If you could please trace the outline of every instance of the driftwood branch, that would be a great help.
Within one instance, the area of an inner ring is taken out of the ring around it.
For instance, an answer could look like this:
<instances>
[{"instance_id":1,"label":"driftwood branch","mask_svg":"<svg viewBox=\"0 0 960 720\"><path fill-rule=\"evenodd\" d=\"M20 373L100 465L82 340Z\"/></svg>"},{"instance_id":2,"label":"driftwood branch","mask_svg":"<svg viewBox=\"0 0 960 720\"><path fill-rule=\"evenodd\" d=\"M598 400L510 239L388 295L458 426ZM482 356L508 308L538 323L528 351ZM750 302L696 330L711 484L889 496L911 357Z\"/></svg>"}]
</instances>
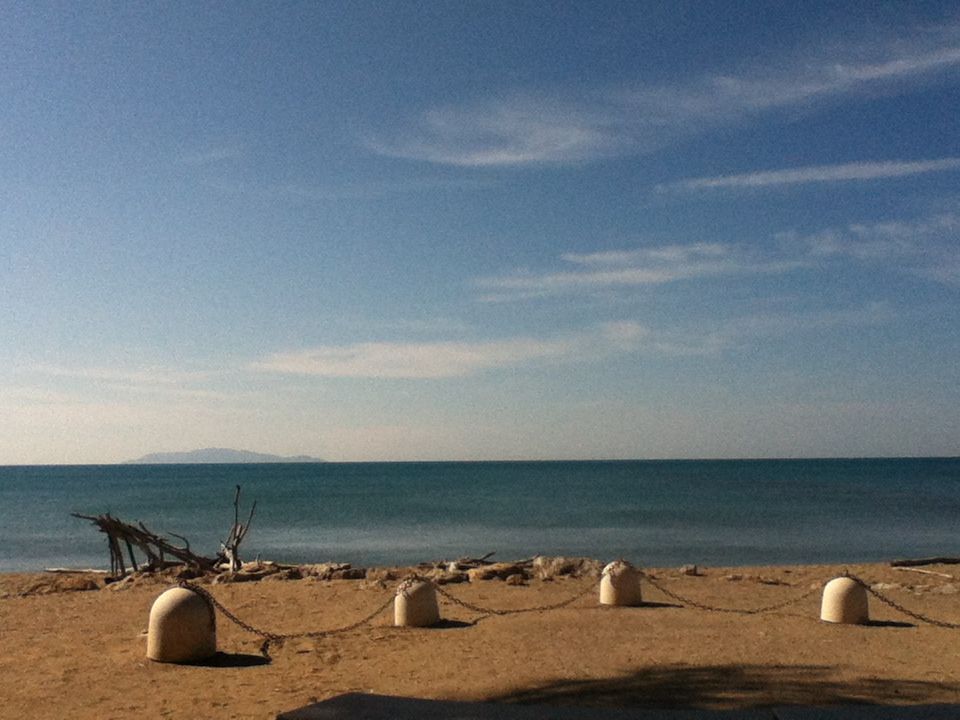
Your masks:
<instances>
[{"instance_id":1,"label":"driftwood branch","mask_svg":"<svg viewBox=\"0 0 960 720\"><path fill-rule=\"evenodd\" d=\"M960 564L960 557L929 557L931 558L907 559L894 560L890 562L890 566L895 567L912 567L937 564Z\"/></svg>"},{"instance_id":2,"label":"driftwood branch","mask_svg":"<svg viewBox=\"0 0 960 720\"><path fill-rule=\"evenodd\" d=\"M221 548L218 561L228 565L231 571L237 571L243 566L239 556L239 547L249 530L256 508L256 501L252 504L246 524L242 524L239 520L239 508L241 492L241 487L237 484L234 501L234 522L226 541L221 541Z\"/></svg>"},{"instance_id":3,"label":"driftwood branch","mask_svg":"<svg viewBox=\"0 0 960 720\"><path fill-rule=\"evenodd\" d=\"M124 558L122 546L127 548L134 572L139 569L133 553L133 546L138 547L148 559L142 569L159 570L166 566L162 556L167 555L175 558L188 567L201 572L215 571L216 560L197 555L187 547L179 547L171 543L165 538L151 531L141 522L138 527L107 514L95 516L73 513L72 516L92 522L99 530L107 535L110 556L111 574L115 577L124 577L127 573L127 568Z\"/></svg>"},{"instance_id":4,"label":"driftwood branch","mask_svg":"<svg viewBox=\"0 0 960 720\"><path fill-rule=\"evenodd\" d=\"M167 531L168 534L182 541L184 544L186 550L190 552L190 545L189 540L185 537L171 531Z\"/></svg>"},{"instance_id":5,"label":"driftwood branch","mask_svg":"<svg viewBox=\"0 0 960 720\"><path fill-rule=\"evenodd\" d=\"M946 573L939 572L912 567L898 567L893 568L894 570L932 575L949 579L954 579L954 576Z\"/></svg>"},{"instance_id":6,"label":"driftwood branch","mask_svg":"<svg viewBox=\"0 0 960 720\"><path fill-rule=\"evenodd\" d=\"M478 567L493 564L494 561L490 560L496 553L496 551L492 551L478 558L465 557L459 558L455 561L459 567L461 565L468 567Z\"/></svg>"},{"instance_id":7,"label":"driftwood branch","mask_svg":"<svg viewBox=\"0 0 960 720\"><path fill-rule=\"evenodd\" d=\"M74 517L90 521L107 536L107 543L110 555L110 575L119 579L127 574L127 559L133 572L141 570L159 570L182 564L198 573L218 572L225 563L230 570L237 571L241 568L238 551L239 545L248 533L256 507L256 501L252 506L245 524L239 523L239 507L241 488L237 485L234 500L234 523L226 541L221 543L221 553L213 559L192 552L189 540L183 536L169 531L166 533L184 544L178 547L165 537L150 530L142 521L132 524L114 517L108 513L96 516L77 513L70 513ZM146 558L145 564L138 564L135 548ZM176 559L171 561L167 557Z\"/></svg>"}]
</instances>

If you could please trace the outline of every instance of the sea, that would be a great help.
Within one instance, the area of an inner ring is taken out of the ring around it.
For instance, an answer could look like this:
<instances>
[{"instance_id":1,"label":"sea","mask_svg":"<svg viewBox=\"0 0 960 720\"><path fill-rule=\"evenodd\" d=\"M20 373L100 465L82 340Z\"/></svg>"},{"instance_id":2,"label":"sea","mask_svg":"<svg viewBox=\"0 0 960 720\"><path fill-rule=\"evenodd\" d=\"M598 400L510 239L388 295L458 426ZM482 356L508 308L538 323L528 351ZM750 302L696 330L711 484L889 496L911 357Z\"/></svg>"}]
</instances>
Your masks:
<instances>
[{"instance_id":1,"label":"sea","mask_svg":"<svg viewBox=\"0 0 960 720\"><path fill-rule=\"evenodd\" d=\"M195 553L214 556L233 523L235 487L240 486L241 521L256 501L250 532L241 546L241 557L294 563L337 561L363 566L405 564L494 554L492 559L513 560L539 555L587 556L605 560L623 558L641 566L662 567L692 563L707 566L885 561L894 558L960 554L960 458L890 459L337 463L32 466L0 466L0 571L35 571L50 567L109 567L106 539L90 522L70 514L106 514L139 523L181 545L176 536L186 537Z\"/></svg>"}]
</instances>

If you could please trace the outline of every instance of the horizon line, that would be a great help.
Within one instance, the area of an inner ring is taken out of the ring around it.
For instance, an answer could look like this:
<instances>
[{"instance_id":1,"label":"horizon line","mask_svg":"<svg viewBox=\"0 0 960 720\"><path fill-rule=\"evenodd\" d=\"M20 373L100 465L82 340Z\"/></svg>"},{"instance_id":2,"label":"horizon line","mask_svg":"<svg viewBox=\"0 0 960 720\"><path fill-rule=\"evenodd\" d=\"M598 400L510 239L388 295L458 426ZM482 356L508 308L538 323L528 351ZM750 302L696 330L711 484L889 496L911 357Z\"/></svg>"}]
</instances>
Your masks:
<instances>
[{"instance_id":1,"label":"horizon line","mask_svg":"<svg viewBox=\"0 0 960 720\"><path fill-rule=\"evenodd\" d=\"M504 459L441 459L407 460L334 460L246 462L225 462L143 463L129 460L97 463L18 463L10 464L0 463L0 468L41 467L104 467L129 465L158 467L208 465L333 465L360 464L459 464L510 463L520 464L529 463L596 463L643 462L736 462L857 461L880 460L960 460L960 454L954 455L895 455L781 456L707 457L591 458L562 459L552 458Z\"/></svg>"}]
</instances>

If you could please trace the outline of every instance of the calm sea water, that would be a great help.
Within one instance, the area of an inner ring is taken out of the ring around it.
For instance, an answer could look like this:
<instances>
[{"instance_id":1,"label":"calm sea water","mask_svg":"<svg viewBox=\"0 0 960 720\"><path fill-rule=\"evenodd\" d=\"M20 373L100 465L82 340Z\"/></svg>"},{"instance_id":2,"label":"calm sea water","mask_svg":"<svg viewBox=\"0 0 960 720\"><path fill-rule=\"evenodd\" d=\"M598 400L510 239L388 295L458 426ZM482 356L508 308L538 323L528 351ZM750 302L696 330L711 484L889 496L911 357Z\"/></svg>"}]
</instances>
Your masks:
<instances>
[{"instance_id":1,"label":"calm sea water","mask_svg":"<svg viewBox=\"0 0 960 720\"><path fill-rule=\"evenodd\" d=\"M143 521L151 530L186 535L197 553L213 555L232 522L234 485L242 485L244 505L257 500L257 511L241 555L293 562L345 561L363 565L406 563L496 552L499 559L514 559L540 554L584 555L605 559L623 557L647 567L695 563L710 565L878 561L895 557L960 553L960 459L933 459L416 463L356 463L216 465L152 465L0 467L0 571L31 570L52 566L108 566L105 538L88 522L70 517L72 511Z\"/></svg>"}]
</instances>

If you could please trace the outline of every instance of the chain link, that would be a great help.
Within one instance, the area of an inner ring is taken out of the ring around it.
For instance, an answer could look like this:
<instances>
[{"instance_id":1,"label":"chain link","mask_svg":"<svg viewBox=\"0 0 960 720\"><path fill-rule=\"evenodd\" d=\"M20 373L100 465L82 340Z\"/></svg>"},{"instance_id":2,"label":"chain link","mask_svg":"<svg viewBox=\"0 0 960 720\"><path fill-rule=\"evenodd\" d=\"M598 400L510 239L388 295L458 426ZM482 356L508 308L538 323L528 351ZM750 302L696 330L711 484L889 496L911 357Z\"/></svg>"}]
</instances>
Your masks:
<instances>
[{"instance_id":1,"label":"chain link","mask_svg":"<svg viewBox=\"0 0 960 720\"><path fill-rule=\"evenodd\" d=\"M269 649L271 645L279 646L288 640L306 638L316 638L345 633L355 630L369 623L393 603L394 599L393 595L375 610L354 623L339 628L283 634L275 633L267 631L245 622L221 603L205 588L189 581L180 581L179 586L194 592L201 596L208 604L213 609L219 610L226 618L241 628L264 639L260 649L264 657L269 657Z\"/></svg>"},{"instance_id":2,"label":"chain link","mask_svg":"<svg viewBox=\"0 0 960 720\"><path fill-rule=\"evenodd\" d=\"M751 615L760 614L780 610L804 600L819 592L819 587L813 588L799 595L774 604L753 608L730 608L711 605L692 600L670 590L665 587L649 574L640 571L641 577L651 585L666 596L683 604L702 610L712 612Z\"/></svg>"},{"instance_id":3,"label":"chain link","mask_svg":"<svg viewBox=\"0 0 960 720\"><path fill-rule=\"evenodd\" d=\"M435 588L437 593L453 603L473 612L483 615L493 615L502 616L525 613L546 611L564 608L594 591L594 587L592 584L580 592L562 601L556 603L517 609L502 609L488 608L473 604L459 598L439 586Z\"/></svg>"},{"instance_id":4,"label":"chain link","mask_svg":"<svg viewBox=\"0 0 960 720\"><path fill-rule=\"evenodd\" d=\"M917 612L909 610L890 598L882 594L865 581L854 574L845 571L844 576L854 581L881 602L901 613L907 616L917 620L934 626L951 629L956 629L960 628L960 623L953 623L935 619Z\"/></svg>"}]
</instances>

